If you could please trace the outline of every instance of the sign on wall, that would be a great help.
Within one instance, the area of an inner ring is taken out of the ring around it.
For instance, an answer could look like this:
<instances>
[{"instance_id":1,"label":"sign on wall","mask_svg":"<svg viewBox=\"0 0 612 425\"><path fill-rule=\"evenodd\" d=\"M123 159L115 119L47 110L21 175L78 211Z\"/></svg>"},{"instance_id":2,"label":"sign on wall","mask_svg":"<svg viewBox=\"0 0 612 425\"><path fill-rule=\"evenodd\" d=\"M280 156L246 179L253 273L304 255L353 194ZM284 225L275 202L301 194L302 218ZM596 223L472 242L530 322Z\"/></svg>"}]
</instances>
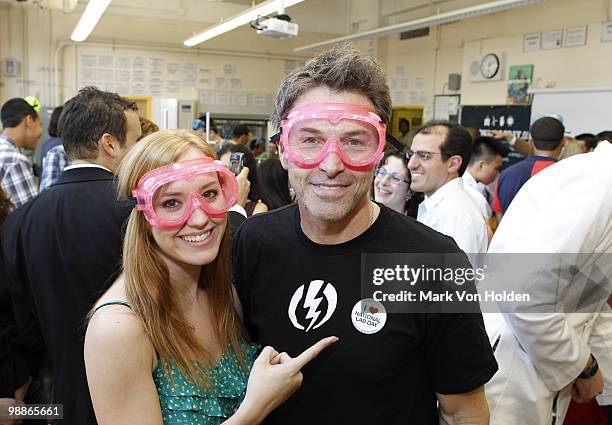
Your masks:
<instances>
[{"instance_id":1,"label":"sign on wall","mask_svg":"<svg viewBox=\"0 0 612 425\"><path fill-rule=\"evenodd\" d=\"M530 136L529 129L530 129L531 109L530 105L510 105L508 106L463 106L461 114L461 125L465 127L471 127L479 129L482 135L488 135L491 130L499 130L513 135L514 137L528 140ZM523 159L525 157L513 149L509 155L505 158L503 168L511 165Z\"/></svg>"},{"instance_id":2,"label":"sign on wall","mask_svg":"<svg viewBox=\"0 0 612 425\"><path fill-rule=\"evenodd\" d=\"M566 28L565 33L565 47L573 47L586 45L587 39L587 25L581 26L576 27Z\"/></svg>"},{"instance_id":3,"label":"sign on wall","mask_svg":"<svg viewBox=\"0 0 612 425\"><path fill-rule=\"evenodd\" d=\"M523 53L538 51L541 49L541 33L533 33L529 34L525 34L523 38Z\"/></svg>"},{"instance_id":4,"label":"sign on wall","mask_svg":"<svg viewBox=\"0 0 612 425\"><path fill-rule=\"evenodd\" d=\"M462 106L461 119L461 125L465 127L471 127L480 129L482 131L499 130L511 133L517 137L525 139L529 139L529 133L531 113L531 106L527 105L497 106L470 106Z\"/></svg>"},{"instance_id":5,"label":"sign on wall","mask_svg":"<svg viewBox=\"0 0 612 425\"><path fill-rule=\"evenodd\" d=\"M612 40L612 21L607 21L609 22L604 22L602 23L601 36L601 42L611 42Z\"/></svg>"},{"instance_id":6,"label":"sign on wall","mask_svg":"<svg viewBox=\"0 0 612 425\"><path fill-rule=\"evenodd\" d=\"M449 120L453 122L458 123L459 121L460 107L460 95L434 95L434 119Z\"/></svg>"},{"instance_id":7,"label":"sign on wall","mask_svg":"<svg viewBox=\"0 0 612 425\"><path fill-rule=\"evenodd\" d=\"M542 36L542 41L541 43L542 49L558 49L562 47L563 34L563 30L555 30L557 31L544 32Z\"/></svg>"}]
</instances>

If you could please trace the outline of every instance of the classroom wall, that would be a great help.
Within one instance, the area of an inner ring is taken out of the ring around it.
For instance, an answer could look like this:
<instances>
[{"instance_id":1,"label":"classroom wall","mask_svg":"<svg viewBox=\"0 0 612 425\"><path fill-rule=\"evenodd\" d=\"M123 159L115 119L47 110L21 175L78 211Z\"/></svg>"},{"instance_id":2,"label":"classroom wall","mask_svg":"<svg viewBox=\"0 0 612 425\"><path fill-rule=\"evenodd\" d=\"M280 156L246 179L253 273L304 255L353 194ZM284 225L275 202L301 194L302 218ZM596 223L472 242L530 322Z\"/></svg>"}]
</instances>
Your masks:
<instances>
[{"instance_id":1,"label":"classroom wall","mask_svg":"<svg viewBox=\"0 0 612 425\"><path fill-rule=\"evenodd\" d=\"M424 96L427 104L433 102L433 94L452 94L445 86L450 73L462 73L461 103L465 105L492 104L505 104L508 84L507 79L509 65L534 64L533 88L557 87L562 88L612 86L612 43L600 43L601 22L610 20L609 11L610 0L548 0L542 4L464 21L431 29L429 36L412 40L400 41L398 35L388 36L388 55L381 59L385 64L390 80L397 79L397 66L403 66L405 78L408 84L408 92L415 91L415 81L424 80ZM583 46L523 53L523 34L549 31L588 24L587 44ZM503 52L507 54L504 80L499 82L469 82L467 77L469 64L473 58L489 52Z\"/></svg>"},{"instance_id":2,"label":"classroom wall","mask_svg":"<svg viewBox=\"0 0 612 425\"><path fill-rule=\"evenodd\" d=\"M418 104L431 105L435 94L451 93L446 86L449 73L462 73L461 104L504 104L507 90L507 72L510 65L534 64L534 88L612 86L612 43L600 43L601 22L609 20L610 0L547 0L543 4L431 28L429 37L400 41L398 34L359 44L375 54L386 69L396 104ZM170 60L180 60L208 63L219 72L223 64L234 63L241 82L240 91L274 93L292 60L304 59L292 52L292 47L313 43L333 36L306 32L275 53L266 52L275 40L254 36L251 29L237 30L230 40L219 40L206 52L194 53L168 41L194 29L174 19L124 18L113 15L106 17L96 30L94 39L103 44L57 47L67 40L78 18L78 14L66 15L59 11L45 11L32 7L10 7L0 4L0 58L13 57L21 62L22 74L12 79L0 76L0 99L35 94L45 104L52 105L57 97L63 101L73 95L79 87L79 49L95 48L118 54L126 50L130 52L155 52ZM579 25L588 25L587 46L523 53L523 34L547 31ZM488 51L506 52L506 79L500 82L470 83L467 78L467 68L471 59ZM412 12L401 9L399 0L385 0L380 3L380 25L396 22L399 16L408 16ZM54 72L56 56L60 69L60 94L54 93ZM352 18L364 15L362 0L352 8ZM197 91L181 88L180 97L196 99ZM350 28L350 20L336 23L335 30L340 33ZM238 53L228 53L230 41Z\"/></svg>"}]
</instances>

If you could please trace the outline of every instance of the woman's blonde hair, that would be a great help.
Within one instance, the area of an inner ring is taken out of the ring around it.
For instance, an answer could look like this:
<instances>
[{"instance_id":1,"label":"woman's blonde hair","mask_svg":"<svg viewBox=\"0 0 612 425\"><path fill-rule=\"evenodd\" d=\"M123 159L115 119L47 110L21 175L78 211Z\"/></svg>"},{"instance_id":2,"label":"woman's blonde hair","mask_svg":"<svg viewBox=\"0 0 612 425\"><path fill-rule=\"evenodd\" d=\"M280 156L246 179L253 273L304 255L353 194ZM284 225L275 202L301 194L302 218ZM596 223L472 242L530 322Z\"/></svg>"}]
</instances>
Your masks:
<instances>
[{"instance_id":1,"label":"woman's blonde hair","mask_svg":"<svg viewBox=\"0 0 612 425\"><path fill-rule=\"evenodd\" d=\"M560 155L559 160L565 159L578 154L586 153L585 147L580 140L575 139L570 137L566 137L566 143L562 150Z\"/></svg>"},{"instance_id":2,"label":"woman's blonde hair","mask_svg":"<svg viewBox=\"0 0 612 425\"><path fill-rule=\"evenodd\" d=\"M158 246L153 237L150 225L142 213L134 209L131 213L127 225L123 247L123 270L127 300L135 313L141 319L146 333L163 365L175 364L183 375L197 385L206 388L211 388L210 376L195 360L201 359L204 366L210 366L215 362L209 351L199 343L192 327L186 325L187 321L179 308L176 290L170 281L168 268L160 256ZM178 160L180 156L189 150L196 149L208 157L215 158L213 150L197 136L182 130L168 130L154 133L146 137L136 144L123 159L118 171L118 189L121 197L131 198L132 191L145 173ZM218 254L214 261L202 267L199 284L206 289L213 319L213 326L218 342L223 350L231 347L238 357L240 363L244 366L243 354L239 344L240 322L234 305L229 248L229 230L223 235Z\"/></svg>"}]
</instances>

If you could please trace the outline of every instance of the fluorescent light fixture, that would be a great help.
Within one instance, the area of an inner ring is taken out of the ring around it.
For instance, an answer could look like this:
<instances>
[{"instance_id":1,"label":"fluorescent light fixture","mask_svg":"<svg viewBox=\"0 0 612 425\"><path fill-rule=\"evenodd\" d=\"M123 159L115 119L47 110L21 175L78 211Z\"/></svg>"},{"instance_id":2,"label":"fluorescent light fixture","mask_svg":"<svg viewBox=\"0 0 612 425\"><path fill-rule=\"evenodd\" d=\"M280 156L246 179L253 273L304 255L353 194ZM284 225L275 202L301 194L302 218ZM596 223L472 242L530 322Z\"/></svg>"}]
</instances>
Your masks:
<instances>
[{"instance_id":1,"label":"fluorescent light fixture","mask_svg":"<svg viewBox=\"0 0 612 425\"><path fill-rule=\"evenodd\" d=\"M267 0L249 9L203 31L182 42L186 46L191 47L230 31L240 26L247 24L255 19L259 16L265 16L277 12L282 9L300 3L305 0Z\"/></svg>"},{"instance_id":2,"label":"fluorescent light fixture","mask_svg":"<svg viewBox=\"0 0 612 425\"><path fill-rule=\"evenodd\" d=\"M540 3L546 0L500 0L461 9L411 21L379 28L334 39L309 45L304 46L294 49L295 52L303 52L333 45L339 43L349 41L354 41L367 38L385 36L394 33L419 29L427 27L449 23L459 20L471 18L509 10L529 5Z\"/></svg>"},{"instance_id":3,"label":"fluorescent light fixture","mask_svg":"<svg viewBox=\"0 0 612 425\"><path fill-rule=\"evenodd\" d=\"M71 36L71 40L78 42L84 41L88 37L95 27L104 12L112 0L90 0Z\"/></svg>"}]
</instances>

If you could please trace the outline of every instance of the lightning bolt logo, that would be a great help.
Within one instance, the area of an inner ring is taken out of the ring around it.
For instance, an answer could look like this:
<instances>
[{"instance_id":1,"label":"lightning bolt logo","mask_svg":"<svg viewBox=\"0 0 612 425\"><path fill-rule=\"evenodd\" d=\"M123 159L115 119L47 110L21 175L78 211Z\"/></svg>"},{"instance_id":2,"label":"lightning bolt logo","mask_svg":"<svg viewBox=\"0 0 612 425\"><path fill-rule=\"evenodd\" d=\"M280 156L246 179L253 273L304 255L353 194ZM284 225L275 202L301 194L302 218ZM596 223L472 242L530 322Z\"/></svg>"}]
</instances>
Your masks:
<instances>
[{"instance_id":1,"label":"lightning bolt logo","mask_svg":"<svg viewBox=\"0 0 612 425\"><path fill-rule=\"evenodd\" d=\"M309 309L305 317L307 319L311 319L310 323L305 331L308 332L316 322L317 319L321 313L318 309L319 306L323 300L323 297L315 297L319 292L322 285L312 284L309 287L303 306Z\"/></svg>"},{"instance_id":2,"label":"lightning bolt logo","mask_svg":"<svg viewBox=\"0 0 612 425\"><path fill-rule=\"evenodd\" d=\"M306 332L312 329L316 329L328 321L336 309L337 303L337 293L334 287L329 283L326 284L324 280L312 280L308 286L308 290L304 298L305 285L300 286L293 295L289 307L288 315L293 325L297 328ZM298 321L296 313L297 308L300 304L309 311L305 314L305 319L310 320L307 327L306 327ZM320 306L324 298L327 302L327 311L323 311ZM322 313L324 313L323 319L318 320ZM321 295L321 288L323 290Z\"/></svg>"}]
</instances>

